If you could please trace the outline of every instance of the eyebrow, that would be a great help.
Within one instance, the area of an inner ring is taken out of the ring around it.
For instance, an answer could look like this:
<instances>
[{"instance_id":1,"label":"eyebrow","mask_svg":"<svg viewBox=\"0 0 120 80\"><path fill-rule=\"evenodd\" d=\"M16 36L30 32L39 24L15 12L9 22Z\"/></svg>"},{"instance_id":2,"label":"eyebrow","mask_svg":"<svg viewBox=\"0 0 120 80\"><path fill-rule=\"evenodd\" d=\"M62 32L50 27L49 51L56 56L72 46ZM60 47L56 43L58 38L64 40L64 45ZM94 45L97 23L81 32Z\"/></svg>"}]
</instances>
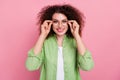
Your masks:
<instances>
[{"instance_id":1,"label":"eyebrow","mask_svg":"<svg viewBox=\"0 0 120 80\"><path fill-rule=\"evenodd\" d=\"M54 19L51 20L55 20L59 21L60 20ZM68 19L64 19L62 21L66 20Z\"/></svg>"}]
</instances>

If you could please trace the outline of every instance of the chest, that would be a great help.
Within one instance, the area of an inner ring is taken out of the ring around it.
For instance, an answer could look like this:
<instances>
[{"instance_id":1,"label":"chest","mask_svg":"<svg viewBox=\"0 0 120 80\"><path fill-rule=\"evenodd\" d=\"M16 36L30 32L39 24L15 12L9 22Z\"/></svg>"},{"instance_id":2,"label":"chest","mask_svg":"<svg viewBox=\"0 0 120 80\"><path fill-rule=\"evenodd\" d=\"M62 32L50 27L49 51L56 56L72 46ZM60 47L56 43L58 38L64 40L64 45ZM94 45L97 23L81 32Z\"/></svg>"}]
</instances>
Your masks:
<instances>
[{"instance_id":1,"label":"chest","mask_svg":"<svg viewBox=\"0 0 120 80\"><path fill-rule=\"evenodd\" d=\"M76 48L69 44L63 46L61 51L63 58L64 65L65 64L75 64L76 60ZM54 44L51 45L53 46L48 45L45 49L45 60L47 64L56 65L57 63L58 57L59 55L58 54L59 50L58 46L57 46Z\"/></svg>"}]
</instances>

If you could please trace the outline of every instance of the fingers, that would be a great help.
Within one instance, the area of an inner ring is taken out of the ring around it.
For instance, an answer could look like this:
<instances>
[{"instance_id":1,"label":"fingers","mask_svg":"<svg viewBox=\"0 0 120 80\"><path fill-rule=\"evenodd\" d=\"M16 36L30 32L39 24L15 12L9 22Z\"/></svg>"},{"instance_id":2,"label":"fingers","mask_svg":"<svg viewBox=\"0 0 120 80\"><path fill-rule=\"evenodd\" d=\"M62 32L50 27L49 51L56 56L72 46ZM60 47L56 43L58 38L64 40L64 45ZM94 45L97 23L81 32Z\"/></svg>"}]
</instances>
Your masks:
<instances>
[{"instance_id":1,"label":"fingers","mask_svg":"<svg viewBox=\"0 0 120 80\"><path fill-rule=\"evenodd\" d=\"M76 20L69 20L68 23L73 25L70 25L74 27L76 26L80 26L79 25Z\"/></svg>"},{"instance_id":2,"label":"fingers","mask_svg":"<svg viewBox=\"0 0 120 80\"><path fill-rule=\"evenodd\" d=\"M45 20L42 25L42 27L43 25L45 29L50 29L52 24L52 21L50 20Z\"/></svg>"},{"instance_id":3,"label":"fingers","mask_svg":"<svg viewBox=\"0 0 120 80\"><path fill-rule=\"evenodd\" d=\"M72 30L76 30L74 29L79 28L79 25L76 20L69 20L68 23L71 29Z\"/></svg>"},{"instance_id":4,"label":"fingers","mask_svg":"<svg viewBox=\"0 0 120 80\"><path fill-rule=\"evenodd\" d=\"M69 20L71 21L68 21L69 27L70 25L70 30L73 31L72 25L73 27L73 21Z\"/></svg>"},{"instance_id":5,"label":"fingers","mask_svg":"<svg viewBox=\"0 0 120 80\"><path fill-rule=\"evenodd\" d=\"M52 23L52 22L51 20L48 24L49 27L48 27L50 30Z\"/></svg>"}]
</instances>

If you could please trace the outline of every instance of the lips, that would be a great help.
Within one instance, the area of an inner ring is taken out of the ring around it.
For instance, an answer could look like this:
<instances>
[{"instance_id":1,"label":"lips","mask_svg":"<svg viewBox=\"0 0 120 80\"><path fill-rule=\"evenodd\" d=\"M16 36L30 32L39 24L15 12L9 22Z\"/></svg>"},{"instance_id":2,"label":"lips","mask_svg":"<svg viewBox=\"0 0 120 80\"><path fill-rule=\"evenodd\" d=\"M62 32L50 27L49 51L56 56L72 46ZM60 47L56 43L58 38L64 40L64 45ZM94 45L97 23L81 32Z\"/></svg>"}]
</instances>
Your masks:
<instances>
[{"instance_id":1,"label":"lips","mask_svg":"<svg viewBox=\"0 0 120 80\"><path fill-rule=\"evenodd\" d=\"M65 30L63 29L59 29L58 27L57 31L59 32L63 32Z\"/></svg>"}]
</instances>

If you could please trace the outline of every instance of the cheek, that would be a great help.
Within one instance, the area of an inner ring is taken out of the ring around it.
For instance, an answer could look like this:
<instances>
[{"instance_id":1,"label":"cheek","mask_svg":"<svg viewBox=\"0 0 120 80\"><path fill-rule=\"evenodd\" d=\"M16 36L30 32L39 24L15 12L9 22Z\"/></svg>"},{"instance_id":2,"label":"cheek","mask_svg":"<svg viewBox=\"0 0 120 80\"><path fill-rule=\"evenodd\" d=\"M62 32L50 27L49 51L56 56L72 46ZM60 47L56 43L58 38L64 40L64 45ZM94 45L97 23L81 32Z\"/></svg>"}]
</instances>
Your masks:
<instances>
[{"instance_id":1,"label":"cheek","mask_svg":"<svg viewBox=\"0 0 120 80\"><path fill-rule=\"evenodd\" d=\"M55 26L52 26L52 29L55 29Z\"/></svg>"},{"instance_id":2,"label":"cheek","mask_svg":"<svg viewBox=\"0 0 120 80\"><path fill-rule=\"evenodd\" d=\"M68 30L68 26L66 26L66 30Z\"/></svg>"},{"instance_id":3,"label":"cheek","mask_svg":"<svg viewBox=\"0 0 120 80\"><path fill-rule=\"evenodd\" d=\"M56 29L56 27L52 26L52 30L55 31Z\"/></svg>"}]
</instances>

